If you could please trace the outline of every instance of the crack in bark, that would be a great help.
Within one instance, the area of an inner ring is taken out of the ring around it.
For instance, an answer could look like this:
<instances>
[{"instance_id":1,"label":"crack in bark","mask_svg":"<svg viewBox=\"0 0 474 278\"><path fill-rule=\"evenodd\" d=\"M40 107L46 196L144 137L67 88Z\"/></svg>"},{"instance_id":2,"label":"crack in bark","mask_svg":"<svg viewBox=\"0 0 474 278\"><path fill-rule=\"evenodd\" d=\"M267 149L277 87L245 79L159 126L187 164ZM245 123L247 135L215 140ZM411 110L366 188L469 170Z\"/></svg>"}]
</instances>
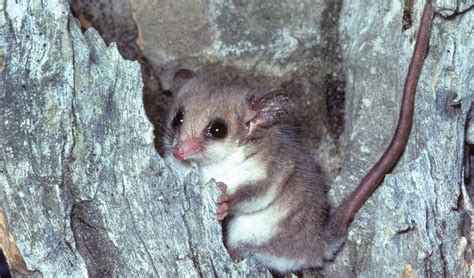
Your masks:
<instances>
[{"instance_id":1,"label":"crack in bark","mask_svg":"<svg viewBox=\"0 0 474 278\"><path fill-rule=\"evenodd\" d=\"M140 232L138 231L136 227L138 226L133 214L133 210L131 208L128 198L125 197L124 199L127 205L128 211L129 211L132 222L132 224L131 226L135 233L136 237L137 237L144 248L144 250L147 255L153 270L156 275L159 276L159 273L154 264L153 256L151 255L145 242L141 236L140 237Z\"/></svg>"},{"instance_id":2,"label":"crack in bark","mask_svg":"<svg viewBox=\"0 0 474 278\"><path fill-rule=\"evenodd\" d=\"M187 242L190 249L189 251L190 251L189 257L193 263L195 269L200 277L204 277L203 276L200 266L198 255L195 253L196 251L193 244L191 228L186 217L187 216L183 216L183 222L186 229L187 235ZM189 202L188 200L185 201Z\"/></svg>"}]
</instances>

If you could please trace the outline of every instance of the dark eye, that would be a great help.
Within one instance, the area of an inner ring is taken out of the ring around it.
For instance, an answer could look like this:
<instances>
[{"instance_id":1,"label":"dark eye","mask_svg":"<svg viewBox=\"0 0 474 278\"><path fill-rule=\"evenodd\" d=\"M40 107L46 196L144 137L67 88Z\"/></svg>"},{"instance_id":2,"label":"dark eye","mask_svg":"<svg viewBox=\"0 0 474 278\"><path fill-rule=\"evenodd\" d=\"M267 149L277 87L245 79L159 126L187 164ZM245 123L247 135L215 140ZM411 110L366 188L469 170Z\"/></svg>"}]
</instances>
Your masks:
<instances>
[{"instance_id":1,"label":"dark eye","mask_svg":"<svg viewBox=\"0 0 474 278\"><path fill-rule=\"evenodd\" d=\"M227 134L227 126L224 120L222 119L217 119L213 121L212 121L209 125L207 133L207 137L215 139L224 139Z\"/></svg>"},{"instance_id":2,"label":"dark eye","mask_svg":"<svg viewBox=\"0 0 474 278\"><path fill-rule=\"evenodd\" d=\"M183 110L179 110L175 116L172 122L172 128L176 130L177 129L181 126L183 122L184 114L182 111Z\"/></svg>"}]
</instances>

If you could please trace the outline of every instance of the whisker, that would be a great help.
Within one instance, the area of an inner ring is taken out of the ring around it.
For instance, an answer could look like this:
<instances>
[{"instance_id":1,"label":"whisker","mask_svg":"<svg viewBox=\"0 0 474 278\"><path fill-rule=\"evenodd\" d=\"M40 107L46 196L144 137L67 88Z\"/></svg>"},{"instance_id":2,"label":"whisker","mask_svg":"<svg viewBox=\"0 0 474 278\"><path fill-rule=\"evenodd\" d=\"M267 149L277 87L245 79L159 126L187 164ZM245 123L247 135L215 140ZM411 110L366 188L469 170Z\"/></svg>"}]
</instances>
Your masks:
<instances>
[{"instance_id":1,"label":"whisker","mask_svg":"<svg viewBox=\"0 0 474 278\"><path fill-rule=\"evenodd\" d=\"M161 122L157 122L153 124L157 127L161 129L163 131L167 131L167 133L174 135L175 135L175 131L166 124Z\"/></svg>"}]
</instances>

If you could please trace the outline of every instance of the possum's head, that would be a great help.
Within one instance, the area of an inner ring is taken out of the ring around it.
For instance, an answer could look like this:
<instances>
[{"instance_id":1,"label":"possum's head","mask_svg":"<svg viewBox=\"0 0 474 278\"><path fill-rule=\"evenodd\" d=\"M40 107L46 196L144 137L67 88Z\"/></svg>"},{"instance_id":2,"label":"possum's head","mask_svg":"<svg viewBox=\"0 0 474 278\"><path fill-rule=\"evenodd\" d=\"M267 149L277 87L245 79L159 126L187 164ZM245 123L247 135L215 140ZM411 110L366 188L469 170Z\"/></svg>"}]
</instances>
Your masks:
<instances>
[{"instance_id":1,"label":"possum's head","mask_svg":"<svg viewBox=\"0 0 474 278\"><path fill-rule=\"evenodd\" d=\"M199 76L188 70L180 70L175 75L171 89L175 95L175 100L167 121L167 133L164 139L166 151L182 162L196 161L200 165L218 163L228 156L238 147L245 146L262 137L286 114L287 96L280 90L267 91L262 93L242 85L225 82L214 81L208 78Z\"/></svg>"}]
</instances>

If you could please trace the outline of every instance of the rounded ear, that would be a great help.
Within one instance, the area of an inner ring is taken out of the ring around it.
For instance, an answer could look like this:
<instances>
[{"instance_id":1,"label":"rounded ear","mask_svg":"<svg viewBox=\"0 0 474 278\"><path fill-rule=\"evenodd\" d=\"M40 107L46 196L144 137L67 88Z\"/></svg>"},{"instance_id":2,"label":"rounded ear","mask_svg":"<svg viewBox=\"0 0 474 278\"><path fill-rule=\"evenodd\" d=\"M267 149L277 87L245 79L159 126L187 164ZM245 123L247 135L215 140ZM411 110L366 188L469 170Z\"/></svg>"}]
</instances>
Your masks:
<instances>
[{"instance_id":1,"label":"rounded ear","mask_svg":"<svg viewBox=\"0 0 474 278\"><path fill-rule=\"evenodd\" d=\"M288 114L287 108L288 98L287 94L285 93L283 89L277 89L269 92L259 97L251 96L247 99L249 107L244 118L245 124L249 127L248 131L249 135L252 134L259 128L269 127L282 118Z\"/></svg>"},{"instance_id":2,"label":"rounded ear","mask_svg":"<svg viewBox=\"0 0 474 278\"><path fill-rule=\"evenodd\" d=\"M174 75L171 87L171 92L176 93L180 90L185 83L196 76L196 75L193 71L186 69L179 69Z\"/></svg>"}]
</instances>

